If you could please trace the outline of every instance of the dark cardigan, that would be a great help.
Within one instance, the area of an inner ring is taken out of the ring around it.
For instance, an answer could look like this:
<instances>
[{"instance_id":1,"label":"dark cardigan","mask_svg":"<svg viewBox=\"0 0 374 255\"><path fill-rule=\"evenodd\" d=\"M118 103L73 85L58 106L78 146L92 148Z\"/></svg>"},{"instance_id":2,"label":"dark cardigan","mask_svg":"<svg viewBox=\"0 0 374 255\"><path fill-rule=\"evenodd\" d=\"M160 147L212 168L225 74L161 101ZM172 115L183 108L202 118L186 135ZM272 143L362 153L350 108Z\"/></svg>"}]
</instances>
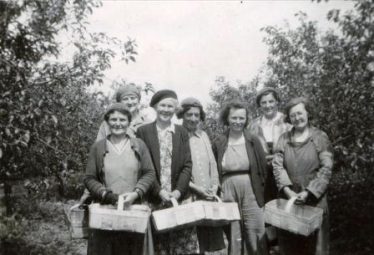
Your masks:
<instances>
[{"instance_id":1,"label":"dark cardigan","mask_svg":"<svg viewBox=\"0 0 374 255\"><path fill-rule=\"evenodd\" d=\"M246 148L250 165L249 173L251 178L251 182L256 199L259 206L262 207L264 206L264 189L265 181L267 177L266 168L266 163L265 154L262 147L260 141L257 136L250 134L247 130L243 130L244 133ZM223 156L227 148L228 144L228 131L227 133L216 138L213 143L213 152L217 161L217 166L221 184L222 182L222 164Z\"/></svg>"},{"instance_id":2,"label":"dark cardigan","mask_svg":"<svg viewBox=\"0 0 374 255\"><path fill-rule=\"evenodd\" d=\"M181 200L186 195L189 189L189 183L191 178L192 164L189 143L189 137L185 128L179 125L175 125L175 132L172 136L172 152L171 175L171 186L172 190L178 190L181 194ZM149 149L156 172L156 180L153 185L152 192L153 198L159 198L158 195L161 189L160 182L160 173L161 169L160 162L160 152L159 143L156 125L156 121L155 122L139 127L137 131L137 136L143 140Z\"/></svg>"},{"instance_id":3,"label":"dark cardigan","mask_svg":"<svg viewBox=\"0 0 374 255\"><path fill-rule=\"evenodd\" d=\"M94 143L90 150L90 151L86 168L86 174L84 178L84 183L86 187L90 192L96 199L96 200L101 201L103 192L108 190L104 185L104 173L103 169L104 161L105 154L107 153L107 139L103 139L99 141ZM130 138L131 147L135 153L136 158L140 161L140 168L138 172L138 182L134 188L140 190L142 196L149 190L153 183L155 179L155 171L151 159L150 154L146 146L143 141L137 138Z\"/></svg>"}]
</instances>

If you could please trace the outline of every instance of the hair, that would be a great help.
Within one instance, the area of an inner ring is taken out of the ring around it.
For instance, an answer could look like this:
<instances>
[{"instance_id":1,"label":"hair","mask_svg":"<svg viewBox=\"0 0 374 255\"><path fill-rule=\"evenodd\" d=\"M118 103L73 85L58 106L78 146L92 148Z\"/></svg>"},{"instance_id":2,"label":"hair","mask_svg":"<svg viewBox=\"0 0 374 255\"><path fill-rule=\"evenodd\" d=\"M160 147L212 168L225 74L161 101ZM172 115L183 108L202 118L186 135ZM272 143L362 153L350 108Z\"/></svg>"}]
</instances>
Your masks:
<instances>
[{"instance_id":1,"label":"hair","mask_svg":"<svg viewBox=\"0 0 374 255\"><path fill-rule=\"evenodd\" d=\"M260 102L262 98L262 97L266 96L270 94L272 94L275 99L278 103L280 102L280 98L277 92L275 91L277 90L269 89L270 90L265 90L264 92L259 94L256 99L257 108L261 106Z\"/></svg>"},{"instance_id":2,"label":"hair","mask_svg":"<svg viewBox=\"0 0 374 255\"><path fill-rule=\"evenodd\" d=\"M299 104L303 104L308 114L308 122L314 119L314 114L313 107L311 103L308 98L302 97L295 97L297 98L293 98L286 104L285 109L286 116L285 118L285 122L292 124L291 123L289 116L289 113L291 109L295 106Z\"/></svg>"},{"instance_id":3,"label":"hair","mask_svg":"<svg viewBox=\"0 0 374 255\"><path fill-rule=\"evenodd\" d=\"M183 105L179 111L178 111L176 115L178 119L182 119L183 118L185 113L189 111L191 108L195 107L199 108L200 112L200 120L203 121L205 120L206 115L202 107L201 106L193 105Z\"/></svg>"},{"instance_id":4,"label":"hair","mask_svg":"<svg viewBox=\"0 0 374 255\"><path fill-rule=\"evenodd\" d=\"M123 108L121 108L115 107L117 108L112 108L107 111L104 116L104 120L108 123L109 119L111 114L117 111L118 112L122 113L123 115L127 116L129 123L131 123L132 119L131 113L127 110Z\"/></svg>"},{"instance_id":5,"label":"hair","mask_svg":"<svg viewBox=\"0 0 374 255\"><path fill-rule=\"evenodd\" d=\"M222 124L226 126L228 126L229 125L228 118L231 109L244 109L246 112L246 117L245 128L248 124L249 120L248 114L249 116L249 112L244 103L238 100L234 100L229 102L225 105L224 106L220 113L219 119Z\"/></svg>"}]
</instances>

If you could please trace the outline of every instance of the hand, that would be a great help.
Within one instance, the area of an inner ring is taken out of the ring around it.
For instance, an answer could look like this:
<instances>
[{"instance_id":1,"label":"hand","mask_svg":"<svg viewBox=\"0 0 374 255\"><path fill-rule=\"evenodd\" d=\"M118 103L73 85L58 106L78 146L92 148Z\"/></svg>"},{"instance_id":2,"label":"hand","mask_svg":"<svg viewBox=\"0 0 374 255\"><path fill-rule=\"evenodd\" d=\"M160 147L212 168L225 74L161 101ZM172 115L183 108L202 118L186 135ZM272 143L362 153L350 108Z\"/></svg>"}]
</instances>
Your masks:
<instances>
[{"instance_id":1,"label":"hand","mask_svg":"<svg viewBox=\"0 0 374 255\"><path fill-rule=\"evenodd\" d=\"M161 198L162 202L169 202L171 198L172 195L168 192L164 190L161 190L159 193L159 197Z\"/></svg>"},{"instance_id":2,"label":"hand","mask_svg":"<svg viewBox=\"0 0 374 255\"><path fill-rule=\"evenodd\" d=\"M287 199L289 199L293 197L296 197L297 195L297 193L296 193L289 188L290 187L285 187L283 190L285 194L287 197Z\"/></svg>"},{"instance_id":3,"label":"hand","mask_svg":"<svg viewBox=\"0 0 374 255\"><path fill-rule=\"evenodd\" d=\"M122 195L124 198L124 208L127 208L133 204L135 200L139 197L137 192L129 192L131 193L126 193Z\"/></svg>"},{"instance_id":4,"label":"hand","mask_svg":"<svg viewBox=\"0 0 374 255\"><path fill-rule=\"evenodd\" d=\"M297 194L297 199L295 200L295 204L305 204L305 202L306 202L309 195L309 192L305 190L306 191L303 191Z\"/></svg>"},{"instance_id":5,"label":"hand","mask_svg":"<svg viewBox=\"0 0 374 255\"><path fill-rule=\"evenodd\" d=\"M171 194L172 198L173 197L178 201L181 196L181 194L179 190L174 190Z\"/></svg>"},{"instance_id":6,"label":"hand","mask_svg":"<svg viewBox=\"0 0 374 255\"><path fill-rule=\"evenodd\" d=\"M118 194L115 194L110 191L106 193L104 198L103 201L104 204L109 204L116 205L116 204L118 200Z\"/></svg>"}]
</instances>

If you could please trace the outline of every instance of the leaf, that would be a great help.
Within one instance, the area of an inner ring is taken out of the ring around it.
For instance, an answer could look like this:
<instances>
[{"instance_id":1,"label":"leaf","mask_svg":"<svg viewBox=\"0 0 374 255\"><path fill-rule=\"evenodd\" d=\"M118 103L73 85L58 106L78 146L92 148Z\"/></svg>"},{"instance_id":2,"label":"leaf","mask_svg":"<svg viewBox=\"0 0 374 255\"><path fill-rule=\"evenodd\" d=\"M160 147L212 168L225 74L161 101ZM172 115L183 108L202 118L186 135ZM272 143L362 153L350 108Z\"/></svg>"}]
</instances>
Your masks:
<instances>
[{"instance_id":1,"label":"leaf","mask_svg":"<svg viewBox=\"0 0 374 255\"><path fill-rule=\"evenodd\" d=\"M51 117L54 122L55 126L58 124L58 120L56 116L54 115L51 116Z\"/></svg>"}]
</instances>

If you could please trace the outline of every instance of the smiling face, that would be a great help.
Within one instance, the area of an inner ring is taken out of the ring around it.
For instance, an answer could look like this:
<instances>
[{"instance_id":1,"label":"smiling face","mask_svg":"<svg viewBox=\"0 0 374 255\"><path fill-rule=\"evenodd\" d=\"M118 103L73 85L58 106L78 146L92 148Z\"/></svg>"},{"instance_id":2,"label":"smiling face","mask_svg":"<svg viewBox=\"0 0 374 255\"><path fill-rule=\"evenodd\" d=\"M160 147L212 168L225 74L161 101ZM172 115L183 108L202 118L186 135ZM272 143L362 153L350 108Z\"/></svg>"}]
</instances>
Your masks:
<instances>
[{"instance_id":1,"label":"smiling face","mask_svg":"<svg viewBox=\"0 0 374 255\"><path fill-rule=\"evenodd\" d=\"M173 116L176 110L177 104L177 100L173 98L167 98L163 99L156 104L155 109L157 113L157 121L161 122L162 123L170 123Z\"/></svg>"},{"instance_id":2,"label":"smiling face","mask_svg":"<svg viewBox=\"0 0 374 255\"><path fill-rule=\"evenodd\" d=\"M121 136L126 134L127 129L129 125L129 120L127 116L128 115L122 114L122 113L118 111L115 111L109 115L108 121L107 121L112 135L115 136Z\"/></svg>"},{"instance_id":3,"label":"smiling face","mask_svg":"<svg viewBox=\"0 0 374 255\"><path fill-rule=\"evenodd\" d=\"M183 126L189 131L196 131L201 119L200 112L200 108L198 107L191 107L189 110L184 113L183 118Z\"/></svg>"},{"instance_id":4,"label":"smiling face","mask_svg":"<svg viewBox=\"0 0 374 255\"><path fill-rule=\"evenodd\" d=\"M276 99L272 93L269 93L269 94L262 96L259 102L261 111L264 116L269 119L271 119L275 117L277 113L278 109L278 103Z\"/></svg>"},{"instance_id":5,"label":"smiling face","mask_svg":"<svg viewBox=\"0 0 374 255\"><path fill-rule=\"evenodd\" d=\"M228 118L229 127L231 131L240 132L242 132L245 126L247 118L246 111L247 110L243 109L231 108L229 113Z\"/></svg>"},{"instance_id":6,"label":"smiling face","mask_svg":"<svg viewBox=\"0 0 374 255\"><path fill-rule=\"evenodd\" d=\"M138 110L139 104L139 99L136 95L130 94L128 95L126 95L121 98L121 103L123 103L126 107L128 111L132 114L136 111Z\"/></svg>"},{"instance_id":7,"label":"smiling face","mask_svg":"<svg viewBox=\"0 0 374 255\"><path fill-rule=\"evenodd\" d=\"M289 118L291 122L295 129L299 131L303 131L308 125L308 112L306 111L305 106L303 103L300 103L290 108L288 115L289 113Z\"/></svg>"}]
</instances>

